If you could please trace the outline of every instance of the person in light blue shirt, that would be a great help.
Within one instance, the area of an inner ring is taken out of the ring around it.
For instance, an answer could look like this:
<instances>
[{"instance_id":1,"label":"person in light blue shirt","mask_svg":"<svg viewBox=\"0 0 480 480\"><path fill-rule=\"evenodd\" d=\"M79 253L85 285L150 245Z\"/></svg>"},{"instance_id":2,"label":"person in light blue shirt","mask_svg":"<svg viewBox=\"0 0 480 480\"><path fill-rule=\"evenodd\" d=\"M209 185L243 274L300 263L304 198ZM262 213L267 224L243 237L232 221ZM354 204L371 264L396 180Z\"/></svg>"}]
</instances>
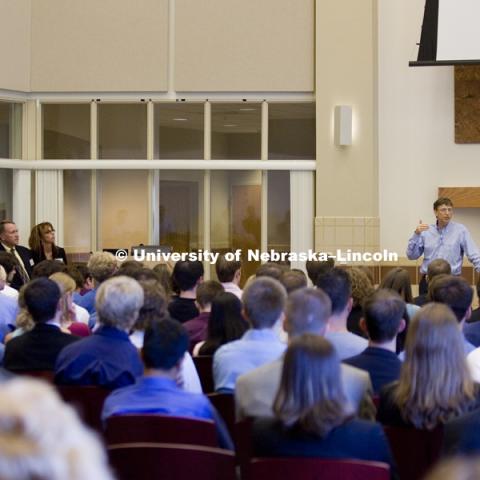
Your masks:
<instances>
[{"instance_id":1,"label":"person in light blue shirt","mask_svg":"<svg viewBox=\"0 0 480 480\"><path fill-rule=\"evenodd\" d=\"M451 221L453 214L453 203L449 198L443 197L436 200L433 207L436 218L436 223L429 225L420 221L408 243L406 254L410 260L415 260L423 255L423 261L419 271L425 275L431 261L440 258L445 259L451 266L452 274L457 276L461 274L464 253L477 271L480 271L480 253L468 230L464 225Z\"/></svg>"},{"instance_id":2,"label":"person in light blue shirt","mask_svg":"<svg viewBox=\"0 0 480 480\"><path fill-rule=\"evenodd\" d=\"M220 446L233 450L233 444L222 420L206 396L197 393L187 392L178 386L176 380L179 376L183 359L189 344L188 334L183 326L177 321L167 318L153 323L146 328L142 350L142 356L145 367L145 374L138 379L135 384L117 390L108 396L104 404L102 415L103 421L112 415L133 414L157 414L200 419L213 420L216 424Z\"/></svg>"},{"instance_id":3,"label":"person in light blue shirt","mask_svg":"<svg viewBox=\"0 0 480 480\"><path fill-rule=\"evenodd\" d=\"M283 286L278 281L268 277L260 277L251 282L243 293L243 314L251 327L240 339L226 344L216 351L213 361L213 374L216 391L234 392L236 380L239 376L260 366L280 358L285 350L286 344L281 341L274 327L283 320L286 297L286 292Z\"/></svg>"}]
</instances>

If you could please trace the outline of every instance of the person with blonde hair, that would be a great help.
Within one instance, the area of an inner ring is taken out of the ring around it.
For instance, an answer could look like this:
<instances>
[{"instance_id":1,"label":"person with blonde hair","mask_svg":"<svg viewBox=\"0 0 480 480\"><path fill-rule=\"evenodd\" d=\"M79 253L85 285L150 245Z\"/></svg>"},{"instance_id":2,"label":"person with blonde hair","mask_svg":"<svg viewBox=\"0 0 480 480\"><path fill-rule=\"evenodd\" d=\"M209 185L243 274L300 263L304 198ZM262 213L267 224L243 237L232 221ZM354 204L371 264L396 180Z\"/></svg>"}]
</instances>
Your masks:
<instances>
[{"instance_id":1,"label":"person with blonde hair","mask_svg":"<svg viewBox=\"0 0 480 480\"><path fill-rule=\"evenodd\" d=\"M341 380L340 361L332 344L321 336L307 333L292 339L285 355L280 384L273 406L275 419L257 419L253 425L253 447L255 456L265 457L298 457L343 458L387 462L392 468L394 463L384 434L381 426L373 422L357 419L348 404Z\"/></svg>"},{"instance_id":2,"label":"person with blonde hair","mask_svg":"<svg viewBox=\"0 0 480 480\"><path fill-rule=\"evenodd\" d=\"M28 242L32 255L33 261L37 264L44 260L54 260L62 262L66 265L67 261L65 250L55 244L55 230L53 226L50 222L43 222L36 225L32 228Z\"/></svg>"},{"instance_id":3,"label":"person with blonde hair","mask_svg":"<svg viewBox=\"0 0 480 480\"><path fill-rule=\"evenodd\" d=\"M367 335L365 333L361 328L359 323L362 316L362 306L364 301L374 292L374 288L371 276L367 273L366 269L359 266L360 267L353 267L347 270L351 283L352 293L351 291L352 302L352 306L347 319L347 329L354 334L364 337Z\"/></svg>"},{"instance_id":4,"label":"person with blonde hair","mask_svg":"<svg viewBox=\"0 0 480 480\"><path fill-rule=\"evenodd\" d=\"M62 401L53 388L41 381L24 378L16 378L2 384L2 393L0 397L0 479L5 480L83 480L87 479L104 480L113 480L104 451L97 437L84 427L73 409Z\"/></svg>"},{"instance_id":5,"label":"person with blonde hair","mask_svg":"<svg viewBox=\"0 0 480 480\"><path fill-rule=\"evenodd\" d=\"M56 283L60 290L61 294L60 300L62 313L60 319L60 324L62 328L66 333L70 333L80 337L85 337L90 335L90 331L87 325L88 323L88 312L84 309L74 304L72 299L72 295L76 288L76 284L72 277L62 272L58 272L51 275L49 278ZM78 312L86 313L86 322L80 322L77 316Z\"/></svg>"},{"instance_id":6,"label":"person with blonde hair","mask_svg":"<svg viewBox=\"0 0 480 480\"><path fill-rule=\"evenodd\" d=\"M462 335L456 317L445 304L431 303L423 307L413 318L408 331L405 346L405 360L402 367L399 381L386 386L380 393L380 403L377 418L381 423L396 426L409 426L420 429L430 430L480 406L480 385L474 383L466 364Z\"/></svg>"}]
</instances>

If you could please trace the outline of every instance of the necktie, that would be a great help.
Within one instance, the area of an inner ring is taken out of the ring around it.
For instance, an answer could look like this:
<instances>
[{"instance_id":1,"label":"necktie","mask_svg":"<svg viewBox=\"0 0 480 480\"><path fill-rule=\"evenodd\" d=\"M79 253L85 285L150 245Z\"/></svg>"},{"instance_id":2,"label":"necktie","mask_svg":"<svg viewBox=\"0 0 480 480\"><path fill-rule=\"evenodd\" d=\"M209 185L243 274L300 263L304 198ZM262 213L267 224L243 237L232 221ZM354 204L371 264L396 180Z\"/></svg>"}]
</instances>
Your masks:
<instances>
[{"instance_id":1,"label":"necktie","mask_svg":"<svg viewBox=\"0 0 480 480\"><path fill-rule=\"evenodd\" d=\"M29 282L29 276L25 269L23 262L20 256L14 247L10 248L10 253L16 257L18 265L17 270L22 280L23 284L25 284Z\"/></svg>"}]
</instances>

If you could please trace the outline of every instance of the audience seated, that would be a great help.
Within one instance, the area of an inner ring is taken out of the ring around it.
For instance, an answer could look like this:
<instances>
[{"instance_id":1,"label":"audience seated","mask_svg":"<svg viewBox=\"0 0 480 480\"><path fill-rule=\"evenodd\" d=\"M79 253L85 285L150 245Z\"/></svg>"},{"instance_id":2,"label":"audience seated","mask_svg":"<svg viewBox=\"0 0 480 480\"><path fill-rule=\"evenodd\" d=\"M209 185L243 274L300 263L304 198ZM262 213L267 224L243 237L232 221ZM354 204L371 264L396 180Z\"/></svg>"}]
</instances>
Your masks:
<instances>
[{"instance_id":1,"label":"audience seated","mask_svg":"<svg viewBox=\"0 0 480 480\"><path fill-rule=\"evenodd\" d=\"M0 291L0 295L3 295L11 297L15 299L18 298L18 290L10 286L10 282L11 283L16 273L16 267L18 266L18 262L14 256L10 253L2 251L0 251L0 265L5 269L6 276L5 282L3 290Z\"/></svg>"},{"instance_id":2,"label":"audience seated","mask_svg":"<svg viewBox=\"0 0 480 480\"><path fill-rule=\"evenodd\" d=\"M285 350L285 344L281 342L274 330L276 323L282 321L286 297L285 289L276 279L261 277L251 282L243 292L243 315L252 328L247 330L241 339L225 344L216 351L213 362L213 372L216 391L233 392L235 388L235 383L238 376L264 364L279 358Z\"/></svg>"},{"instance_id":3,"label":"audience seated","mask_svg":"<svg viewBox=\"0 0 480 480\"><path fill-rule=\"evenodd\" d=\"M451 265L445 260L441 258L437 258L429 263L425 277L426 284L428 290L428 284L432 281L435 276L443 274L450 275L451 273ZM413 299L413 303L419 306L423 306L424 304L428 303L429 299L427 293L423 293Z\"/></svg>"},{"instance_id":4,"label":"audience seated","mask_svg":"<svg viewBox=\"0 0 480 480\"><path fill-rule=\"evenodd\" d=\"M307 260L305 265L308 277L314 287L316 285L318 276L328 272L335 266L335 262L334 258L328 257L325 261L317 260Z\"/></svg>"},{"instance_id":5,"label":"audience seated","mask_svg":"<svg viewBox=\"0 0 480 480\"><path fill-rule=\"evenodd\" d=\"M61 293L59 287L51 280L44 278L38 278L25 285L22 289L22 295L27 310L33 321L33 329L11 339L7 344L5 350L4 365L6 369L15 372L34 370L53 370L60 351L65 347L77 342L79 338L61 331L60 319L62 314Z\"/></svg>"},{"instance_id":6,"label":"audience seated","mask_svg":"<svg viewBox=\"0 0 480 480\"><path fill-rule=\"evenodd\" d=\"M105 402L102 414L103 420L113 415L130 414L159 414L204 419L210 419L216 422L219 435L220 445L226 448L234 449L225 426L205 395L187 392L178 387L176 380L179 374L184 356L188 347L188 336L184 328L176 321L169 319L165 319L150 324L146 330L142 352L142 356L145 367L145 374L133 385L119 389L108 396Z\"/></svg>"},{"instance_id":7,"label":"audience seated","mask_svg":"<svg viewBox=\"0 0 480 480\"><path fill-rule=\"evenodd\" d=\"M242 271L241 266L242 266L240 261L232 260L228 260L225 258L225 254L221 254L216 262L215 267L218 280L222 285L225 291L234 294L241 300L242 294L242 290L239 285L240 283Z\"/></svg>"},{"instance_id":8,"label":"audience seated","mask_svg":"<svg viewBox=\"0 0 480 480\"><path fill-rule=\"evenodd\" d=\"M16 319L19 309L17 300L8 295L3 295L1 294L6 286L7 275L4 268L0 264L0 341L3 341L5 336L10 330L10 326L15 326Z\"/></svg>"},{"instance_id":9,"label":"audience seated","mask_svg":"<svg viewBox=\"0 0 480 480\"><path fill-rule=\"evenodd\" d=\"M358 267L353 267L347 270L351 283L351 289L352 305L347 320L347 330L357 335L365 337L365 333L360 327L359 322L362 315L362 307L364 300L372 294L374 290L373 283L370 272L366 268Z\"/></svg>"},{"instance_id":10,"label":"audience seated","mask_svg":"<svg viewBox=\"0 0 480 480\"><path fill-rule=\"evenodd\" d=\"M195 344L205 341L207 334L208 324L213 300L215 296L224 291L223 287L218 281L210 280L202 283L197 287L196 296L196 305L200 313L198 316L184 323L185 328L189 337L190 345L188 350L192 351Z\"/></svg>"},{"instance_id":11,"label":"audience seated","mask_svg":"<svg viewBox=\"0 0 480 480\"><path fill-rule=\"evenodd\" d=\"M173 271L173 267L171 268L169 264L165 263L159 263L153 267L153 272L157 275L157 280L164 289L167 299L171 298L173 292L173 288L171 276L171 272Z\"/></svg>"},{"instance_id":12,"label":"audience seated","mask_svg":"<svg viewBox=\"0 0 480 480\"><path fill-rule=\"evenodd\" d=\"M283 361L283 357L240 376L237 381L235 392L236 414L238 421L248 417L269 417L273 415L272 405L279 386ZM305 333L315 334L321 336L325 334L331 310L331 303L327 295L322 290L309 288L296 291L288 297L285 315L285 329L288 333L290 341ZM341 380L351 409L363 417L370 419L375 418L375 408L371 399L372 388L368 373L357 368L342 364L340 368Z\"/></svg>"},{"instance_id":13,"label":"audience seated","mask_svg":"<svg viewBox=\"0 0 480 480\"><path fill-rule=\"evenodd\" d=\"M41 381L23 378L16 378L3 384L0 399L0 479L8 480L113 480L114 478L109 469L105 452L97 437L82 425L72 408L63 403L53 388Z\"/></svg>"},{"instance_id":14,"label":"audience seated","mask_svg":"<svg viewBox=\"0 0 480 480\"><path fill-rule=\"evenodd\" d=\"M437 426L474 409L480 407L480 385L474 383L468 371L465 360L463 341L456 317L445 304L431 303L424 306L412 319L406 339L405 357L399 380L383 388L380 395L380 401L377 419L383 424L395 426L410 426L419 429L433 430Z\"/></svg>"},{"instance_id":15,"label":"audience seated","mask_svg":"<svg viewBox=\"0 0 480 480\"><path fill-rule=\"evenodd\" d=\"M397 334L405 328L405 303L395 291L379 289L364 302L363 310L364 314L360 321L360 325L367 333L369 340L368 347L360 354L343 361L345 363L367 371L370 376L375 394L378 395L381 388L386 385L399 379L400 375L401 363L395 352Z\"/></svg>"},{"instance_id":16,"label":"audience seated","mask_svg":"<svg viewBox=\"0 0 480 480\"><path fill-rule=\"evenodd\" d=\"M43 278L49 278L52 274L60 272L66 272L68 268L64 263L54 260L43 260L36 264L33 268L31 278L33 279L45 277Z\"/></svg>"},{"instance_id":17,"label":"audience seated","mask_svg":"<svg viewBox=\"0 0 480 480\"><path fill-rule=\"evenodd\" d=\"M307 287L307 278L305 274L302 270L294 269L296 270L290 270L283 272L283 273L279 280L286 290L288 295L289 294L296 290Z\"/></svg>"},{"instance_id":18,"label":"audience seated","mask_svg":"<svg viewBox=\"0 0 480 480\"><path fill-rule=\"evenodd\" d=\"M196 294L196 290L199 284L203 282L204 268L202 262L198 261L178 261L175 265L173 270L172 279L174 286L178 291L178 295L173 297L168 307L168 310L172 318L183 323L198 316L199 312L195 304Z\"/></svg>"},{"instance_id":19,"label":"audience seated","mask_svg":"<svg viewBox=\"0 0 480 480\"><path fill-rule=\"evenodd\" d=\"M327 340L318 335L304 334L292 340L285 355L280 384L273 407L275 419L257 419L253 426L253 448L255 456L266 457L310 457L365 460L387 462L394 469L394 463L386 438L380 425L369 421L355 419L352 411L348 404L341 381L340 364L334 348Z\"/></svg>"},{"instance_id":20,"label":"audience seated","mask_svg":"<svg viewBox=\"0 0 480 480\"><path fill-rule=\"evenodd\" d=\"M248 325L242 315L242 303L234 294L227 292L220 292L213 300L207 330L207 336L206 340L195 345L193 352L194 356L201 355L214 355L217 350L223 345L241 338L248 329Z\"/></svg>"},{"instance_id":21,"label":"audience seated","mask_svg":"<svg viewBox=\"0 0 480 480\"><path fill-rule=\"evenodd\" d=\"M64 385L95 385L113 389L132 384L143 372L143 366L136 348L129 340L128 334L136 319L143 302L143 290L136 280L126 277L120 276L106 280L101 284L96 293L96 309L100 326L91 336L83 339L64 349L59 356L55 368L55 382Z\"/></svg>"},{"instance_id":22,"label":"audience seated","mask_svg":"<svg viewBox=\"0 0 480 480\"><path fill-rule=\"evenodd\" d=\"M316 286L324 291L329 297L331 301L331 316L329 320L328 329L325 337L334 345L341 360L351 357L360 353L366 349L368 345L368 340L347 330L347 320L353 304L352 295L352 287L349 274L345 270L335 267L328 272L318 277ZM365 294L372 293L370 290L364 289ZM361 275L367 276L362 271Z\"/></svg>"},{"instance_id":23,"label":"audience seated","mask_svg":"<svg viewBox=\"0 0 480 480\"><path fill-rule=\"evenodd\" d=\"M256 278L263 277L267 277L272 278L279 281L282 275L287 269L285 266L278 263L272 262L267 262L260 265L257 269L255 275Z\"/></svg>"},{"instance_id":24,"label":"audience seated","mask_svg":"<svg viewBox=\"0 0 480 480\"><path fill-rule=\"evenodd\" d=\"M94 282L92 276L88 270L87 265L81 264L75 265L69 265L67 273L69 273L74 279L76 283L76 291L74 295L74 299L84 295L94 288Z\"/></svg>"},{"instance_id":25,"label":"audience seated","mask_svg":"<svg viewBox=\"0 0 480 480\"><path fill-rule=\"evenodd\" d=\"M475 309L472 310L471 318L466 321L469 323L474 323L480 321L480 306ZM476 285L477 300L478 299L480 299L480 279L479 279Z\"/></svg>"}]
</instances>

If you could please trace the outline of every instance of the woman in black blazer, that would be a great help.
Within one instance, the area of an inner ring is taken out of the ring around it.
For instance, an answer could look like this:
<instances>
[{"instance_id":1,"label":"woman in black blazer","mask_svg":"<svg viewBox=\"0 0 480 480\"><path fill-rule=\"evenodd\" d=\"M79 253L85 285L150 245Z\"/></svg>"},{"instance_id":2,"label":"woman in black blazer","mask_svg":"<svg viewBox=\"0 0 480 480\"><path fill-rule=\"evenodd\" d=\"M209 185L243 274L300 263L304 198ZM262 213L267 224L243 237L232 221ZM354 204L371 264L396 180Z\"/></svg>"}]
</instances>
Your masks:
<instances>
[{"instance_id":1,"label":"woman in black blazer","mask_svg":"<svg viewBox=\"0 0 480 480\"><path fill-rule=\"evenodd\" d=\"M50 222L43 222L33 227L29 238L29 246L31 250L34 263L37 264L44 260L56 260L67 264L66 254L64 249L55 245L55 230Z\"/></svg>"}]
</instances>

